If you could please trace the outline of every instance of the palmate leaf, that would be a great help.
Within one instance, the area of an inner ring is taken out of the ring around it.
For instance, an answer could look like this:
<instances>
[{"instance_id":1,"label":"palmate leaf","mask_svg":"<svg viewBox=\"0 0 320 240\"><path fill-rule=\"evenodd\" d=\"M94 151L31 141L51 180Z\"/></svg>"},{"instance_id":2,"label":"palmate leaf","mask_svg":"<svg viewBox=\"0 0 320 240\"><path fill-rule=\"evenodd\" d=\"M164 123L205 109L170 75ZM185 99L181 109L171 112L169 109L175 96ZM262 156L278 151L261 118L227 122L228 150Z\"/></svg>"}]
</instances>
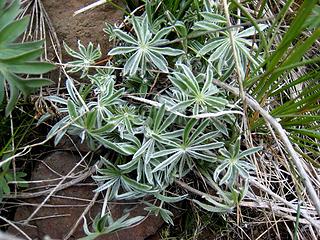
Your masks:
<instances>
[{"instance_id":1,"label":"palmate leaf","mask_svg":"<svg viewBox=\"0 0 320 240\"><path fill-rule=\"evenodd\" d=\"M156 216L158 216L160 215L163 220L167 223L171 223L169 224L174 225L172 217L173 217L173 213L170 211L159 206L159 207L153 204L147 203L149 202L144 202L145 206L146 205L148 206L144 208L147 212L148 211Z\"/></svg>"},{"instance_id":2,"label":"palmate leaf","mask_svg":"<svg viewBox=\"0 0 320 240\"><path fill-rule=\"evenodd\" d=\"M172 132L168 129L177 117L173 114L168 115L170 116L166 116L165 111L165 107L163 104L157 112L157 108L152 108L150 112L148 120L146 125L143 129L144 137L143 141L134 154L131 161L125 164L118 166L122 169L132 169L135 165L137 173L137 180L139 181L143 179L144 175L149 184L156 184L155 176L152 172L152 161L151 157L155 150L161 148L163 144L169 144L174 145L175 139L181 135L181 131L177 132Z\"/></svg>"},{"instance_id":3,"label":"palmate leaf","mask_svg":"<svg viewBox=\"0 0 320 240\"><path fill-rule=\"evenodd\" d=\"M78 44L78 51L76 51L72 49L64 42L64 47L67 53L71 56L79 60L77 60L69 62L70 65L72 65L69 70L69 72L77 72L81 71L82 73L81 78L87 76L89 69L90 65L93 65L102 55L99 44L95 49L92 42L89 43L87 48L85 48L84 44L83 46L79 39Z\"/></svg>"},{"instance_id":4,"label":"palmate leaf","mask_svg":"<svg viewBox=\"0 0 320 240\"><path fill-rule=\"evenodd\" d=\"M15 20L15 17L20 13L20 1L16 0L11 2L5 9L6 1L0 6L0 12L2 13L0 17L0 95L0 105L4 98L4 87L7 82L9 85L9 100L6 109L6 116L8 116L13 109L17 102L21 91L26 96L40 87L48 85L52 83L52 81L45 79L29 78L31 79L22 78L16 74L43 74L53 69L54 65L47 63L35 61L42 55L42 48L43 41L39 41L28 43L14 43L19 36L24 32L28 25L29 21L29 17L25 17L19 20Z\"/></svg>"},{"instance_id":5,"label":"palmate leaf","mask_svg":"<svg viewBox=\"0 0 320 240\"><path fill-rule=\"evenodd\" d=\"M90 232L86 218L84 218L84 220L83 229L87 236L79 239L82 240L93 240L100 236L107 234L109 234L129 227L139 222L144 219L144 216L139 216L133 217L128 219L129 215L130 214L127 214L123 216L116 220L113 220L113 219L110 213L109 213L102 217L98 216L96 217L93 224L93 232Z\"/></svg>"},{"instance_id":6,"label":"palmate leaf","mask_svg":"<svg viewBox=\"0 0 320 240\"><path fill-rule=\"evenodd\" d=\"M242 151L240 149L240 137L234 144L230 146L228 150L224 148L219 149L219 152L222 156L219 164L214 171L213 176L214 181L217 181L221 173L224 172L222 177L219 182L220 185L225 184L232 186L239 175L244 179L248 179L250 171L256 169L250 162L246 160L248 156L254 154L262 149L262 147L255 147Z\"/></svg>"},{"instance_id":7,"label":"palmate leaf","mask_svg":"<svg viewBox=\"0 0 320 240\"><path fill-rule=\"evenodd\" d=\"M178 64L182 71L180 72L173 72L169 78L173 84L176 88L171 90L176 91L177 88L180 93L179 95L183 95L183 100L177 99L176 100L177 103L172 106L170 110L173 111L184 111L189 108L191 108L194 115L202 113L214 112L218 110L222 110L229 102L224 98L217 95L221 94L218 88L212 83L213 79L213 74L212 69L208 66L207 70L204 84L199 84L197 79L198 79L200 75L196 76L191 72L190 68L183 64Z\"/></svg>"},{"instance_id":8,"label":"palmate leaf","mask_svg":"<svg viewBox=\"0 0 320 240\"><path fill-rule=\"evenodd\" d=\"M216 64L218 70L222 75L222 69L224 68L228 69L234 65L235 59L234 59L232 47L230 39L230 34L234 35L233 36L238 59L241 67L242 73L242 78L244 78L247 65L250 61L254 66L258 66L262 61L262 59L258 57L257 58L253 57L252 50L249 50L254 46L253 41L247 38L257 34L255 27L251 27L241 31L222 31L219 36L209 38L208 40L200 50L198 53L198 56L204 56L211 51L211 54L208 61ZM269 25L263 24L258 24L260 31L265 30ZM219 29L217 24L216 27L212 29L210 27L207 29L214 30ZM203 25L202 21L195 24L196 26L200 23ZM207 24L213 24L212 22ZM206 30L206 28L203 29Z\"/></svg>"},{"instance_id":9,"label":"palmate leaf","mask_svg":"<svg viewBox=\"0 0 320 240\"><path fill-rule=\"evenodd\" d=\"M168 63L164 55L171 56L177 56L185 53L181 50L168 47L162 47L167 41L166 39L162 39L171 31L171 28L164 28L159 31L155 34L152 33L150 29L150 24L146 15L140 22L136 17L132 17L132 22L134 30L136 36L135 37L128 34L119 29L114 30L115 35L121 40L125 42L129 46L120 46L113 49L109 52L109 55L120 55L129 53L133 53L128 59L124 67L124 74L135 75L139 70L142 76L146 74L147 68L147 64L155 67L163 72L168 72ZM141 68L141 71L138 69Z\"/></svg>"},{"instance_id":10,"label":"palmate leaf","mask_svg":"<svg viewBox=\"0 0 320 240\"><path fill-rule=\"evenodd\" d=\"M136 108L133 106L123 105L119 105L115 110L115 115L112 117L108 119L109 123L114 123L118 128L120 135L121 139L125 133L133 134L134 136L135 132L134 128L143 125L143 120L144 118L138 114Z\"/></svg>"},{"instance_id":11,"label":"palmate leaf","mask_svg":"<svg viewBox=\"0 0 320 240\"><path fill-rule=\"evenodd\" d=\"M175 142L173 146L169 145L167 149L161 150L156 152L152 154L152 158L159 158L160 163L153 168L152 172L163 171L170 172L166 174L168 174L176 168L179 167L179 173L181 177L184 170L187 165L192 165L192 161L198 160L202 160L210 162L214 162L216 160L215 155L210 151L223 147L223 142L211 142L214 133L205 134L205 128L209 125L209 120L205 120L200 123L198 127L194 129L194 127L199 121L195 119L191 119L187 124L182 135L182 138Z\"/></svg>"},{"instance_id":12,"label":"palmate leaf","mask_svg":"<svg viewBox=\"0 0 320 240\"><path fill-rule=\"evenodd\" d=\"M100 175L93 176L93 179L100 183L100 186L94 191L100 192L110 188L110 199L114 198L119 199L119 197L123 199L124 197L131 198L138 195L142 196L146 193L154 193L158 190L153 190L153 186L138 182L128 177L127 174L132 170L121 169L103 157L101 157L101 161L103 162L105 166L98 169L97 171ZM125 192L119 195L119 191L121 190Z\"/></svg>"},{"instance_id":13,"label":"palmate leaf","mask_svg":"<svg viewBox=\"0 0 320 240\"><path fill-rule=\"evenodd\" d=\"M176 117L174 114L171 114L165 118L165 105L162 105L158 111L156 111L156 108L152 108L150 112L149 119L150 119L149 123L145 128L145 138L142 145L134 155L133 158L134 159L138 158L144 155L144 160L147 164L150 160L151 156L152 155L148 153L153 153L153 150L157 144L162 144L164 143L169 144L174 142L176 138L175 134L169 133L171 134L166 135L169 126L175 121Z\"/></svg>"}]
</instances>

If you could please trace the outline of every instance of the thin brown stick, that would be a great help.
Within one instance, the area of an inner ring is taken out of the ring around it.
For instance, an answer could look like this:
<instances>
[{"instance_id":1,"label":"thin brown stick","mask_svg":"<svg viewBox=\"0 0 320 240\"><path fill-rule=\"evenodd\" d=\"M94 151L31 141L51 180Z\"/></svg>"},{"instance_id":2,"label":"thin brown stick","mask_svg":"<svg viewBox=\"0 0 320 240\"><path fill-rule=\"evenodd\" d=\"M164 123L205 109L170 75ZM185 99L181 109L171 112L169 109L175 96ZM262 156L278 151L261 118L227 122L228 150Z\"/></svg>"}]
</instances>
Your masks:
<instances>
[{"instance_id":1,"label":"thin brown stick","mask_svg":"<svg viewBox=\"0 0 320 240\"><path fill-rule=\"evenodd\" d=\"M270 203L258 202L260 203L254 202L249 202L241 201L238 205L245 207L266 208L273 210L275 214L284 217L293 221L297 219L283 212L282 210L286 210L286 208L276 207L278 206L273 206L272 207ZM199 196L204 197L202 196L207 196L211 198L216 201L217 199L209 194L202 192L198 190L179 180L175 180L175 183L182 187L183 188ZM304 213L304 218L306 219L300 219L299 221L300 223L309 224L313 225L316 229L320 230L320 222L316 220L311 217L306 213Z\"/></svg>"},{"instance_id":2,"label":"thin brown stick","mask_svg":"<svg viewBox=\"0 0 320 240\"><path fill-rule=\"evenodd\" d=\"M11 226L21 233L26 239L31 240L32 240L28 235L13 223L7 219L3 217L0 216L0 219L6 222ZM1 233L1 230L0 232L0 240L4 239L5 240L10 240L10 238L7 238L10 236L5 236L5 235Z\"/></svg>"},{"instance_id":3,"label":"thin brown stick","mask_svg":"<svg viewBox=\"0 0 320 240\"><path fill-rule=\"evenodd\" d=\"M96 192L94 196L81 215L73 226L69 233L62 239L65 240L66 240L70 238L77 228L81 221L92 207L95 204L96 200L98 197L100 193L101 192Z\"/></svg>"},{"instance_id":4,"label":"thin brown stick","mask_svg":"<svg viewBox=\"0 0 320 240\"><path fill-rule=\"evenodd\" d=\"M16 195L5 195L4 198L7 199L25 199L34 198L47 195L49 194L55 189L55 192L65 189L78 183L84 180L90 176L95 172L96 168L95 166L92 166L89 170L77 178L69 181L66 183L62 184L55 188L52 188L45 190L37 192L31 193L21 193Z\"/></svg>"}]
</instances>

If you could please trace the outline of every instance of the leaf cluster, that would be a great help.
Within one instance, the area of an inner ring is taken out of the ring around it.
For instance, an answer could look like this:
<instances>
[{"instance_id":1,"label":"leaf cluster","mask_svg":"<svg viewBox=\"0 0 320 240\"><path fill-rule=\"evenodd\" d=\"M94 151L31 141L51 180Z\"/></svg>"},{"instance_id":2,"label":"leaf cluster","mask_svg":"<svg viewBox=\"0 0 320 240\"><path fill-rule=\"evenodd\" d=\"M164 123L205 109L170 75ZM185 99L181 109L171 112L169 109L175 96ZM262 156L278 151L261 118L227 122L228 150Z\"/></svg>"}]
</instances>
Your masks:
<instances>
[{"instance_id":1,"label":"leaf cluster","mask_svg":"<svg viewBox=\"0 0 320 240\"><path fill-rule=\"evenodd\" d=\"M9 86L8 93L8 102L6 108L6 117L12 111L18 100L21 92L24 96L28 95L39 87L48 85L53 82L45 78L25 77L19 74L37 75L46 73L54 68L54 65L36 60L41 56L43 41L39 41L22 43L17 43L16 41L21 34L26 30L29 22L29 17L27 16L16 21L16 18L20 12L20 0L14 0L9 4L5 1L0 1L0 103L4 102L5 96L6 82Z\"/></svg>"},{"instance_id":2,"label":"leaf cluster","mask_svg":"<svg viewBox=\"0 0 320 240\"><path fill-rule=\"evenodd\" d=\"M196 204L207 211L225 213L233 210L245 196L248 190L248 180L257 173L250 157L262 149L261 147L245 148L240 140L242 135L239 119L234 110L241 110L238 99L234 98L214 84L217 79L236 86L243 84L244 90L250 92L262 103L271 96L277 96L304 81L303 77L278 88L276 83L281 83L281 76L288 70L284 64L292 64L303 56L309 46L313 44L319 33L317 27L310 38L301 41L307 45L297 47L289 51L290 44L301 32L285 34L279 47L271 55L266 36L273 33L275 25L257 23L251 15L236 1L232 1L240 10L240 18L238 13L232 15L232 20L241 22L245 19L251 22L253 26L242 25L235 27L228 26L228 20L221 10L221 6L211 1L156 1L145 1L143 14L131 14L122 26L112 28L109 24L107 30L117 44L109 53L111 60L107 65L91 69L102 55L99 46L95 49L91 43L86 49L80 42L78 52L65 46L67 51L78 60L71 62L71 72L81 72L83 78L87 77L92 82L88 87L91 94L85 94L82 89L78 89L71 78L67 79L68 100L57 96L48 96L47 100L55 102L64 116L51 130L48 137L54 137L57 144L65 134L76 135L92 149L106 148L112 153L97 159L102 165L94 176L98 186L97 192L107 192L106 199L139 199L151 195L155 200L154 204L146 203L148 212L161 216L167 223L172 223L172 213L164 207L173 200L167 190L176 180L181 179L193 172L200 174L217 190L217 199L207 195L202 197L206 200L193 199ZM300 92L295 99L288 100L285 107L276 107L271 114L283 114L282 123L287 125L289 129L311 137L318 137L315 128L302 129L297 120L300 116L297 111L318 111L315 101L318 93L318 85ZM257 114L248 112L251 126L253 130L265 125L260 118L256 119ZM298 19L292 24L301 30L307 27ZM303 118L304 123L312 125L317 116ZM312 8L308 6L298 16L309 16ZM102 220L104 226L108 226L102 215L98 221ZM312 99L311 110L305 105ZM103 231L94 227L95 232Z\"/></svg>"}]
</instances>

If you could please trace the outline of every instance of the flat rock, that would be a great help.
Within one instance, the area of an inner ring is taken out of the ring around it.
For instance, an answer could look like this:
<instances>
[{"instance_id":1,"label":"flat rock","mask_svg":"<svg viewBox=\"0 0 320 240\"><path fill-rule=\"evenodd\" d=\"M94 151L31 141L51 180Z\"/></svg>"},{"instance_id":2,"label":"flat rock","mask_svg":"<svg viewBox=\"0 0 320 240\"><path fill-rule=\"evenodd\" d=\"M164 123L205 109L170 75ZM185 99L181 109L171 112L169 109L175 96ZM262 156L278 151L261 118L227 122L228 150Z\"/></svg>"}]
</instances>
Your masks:
<instances>
[{"instance_id":1,"label":"flat rock","mask_svg":"<svg viewBox=\"0 0 320 240\"><path fill-rule=\"evenodd\" d=\"M45 205L40 209L28 226L17 224L31 239L37 240L44 239L45 236L50 236L51 239L62 239L67 235L81 215L93 197L96 186L92 180L88 179L87 181L81 184L59 191L47 201ZM32 181L38 181L31 185L32 188L50 187L54 186L60 181L61 177L67 174L79 162L80 157L69 152L59 151L51 154L37 165L32 174ZM159 217L151 216L137 226L111 234L105 235L98 238L98 240L143 240L155 234L164 222ZM130 216L143 216L148 213L143 210L144 206L139 204L120 201L122 202L113 202L108 205L115 220L120 217L130 209ZM17 208L14 221L20 223L27 219L31 215L38 205L42 203L44 197L29 199L21 206ZM101 201L97 201L91 208L86 217L89 222L101 211ZM69 239L78 239L85 236L82 228L83 224L82 219L81 222L73 234ZM14 229L10 227L9 232L19 237L24 238ZM83 167L79 167L73 172L76 174L83 170Z\"/></svg>"}]
</instances>

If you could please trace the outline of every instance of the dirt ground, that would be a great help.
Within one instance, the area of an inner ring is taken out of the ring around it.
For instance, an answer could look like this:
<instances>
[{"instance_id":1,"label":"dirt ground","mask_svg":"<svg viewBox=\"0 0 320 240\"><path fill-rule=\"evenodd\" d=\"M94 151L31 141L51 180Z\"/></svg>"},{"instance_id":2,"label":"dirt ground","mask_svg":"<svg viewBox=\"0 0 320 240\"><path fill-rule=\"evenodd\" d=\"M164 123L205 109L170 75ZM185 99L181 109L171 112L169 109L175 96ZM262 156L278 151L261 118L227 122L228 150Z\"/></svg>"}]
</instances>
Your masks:
<instances>
[{"instance_id":1,"label":"dirt ground","mask_svg":"<svg viewBox=\"0 0 320 240\"><path fill-rule=\"evenodd\" d=\"M121 22L123 18L123 14L121 10L117 9L110 4L106 4L80 14L73 16L74 12L94 2L91 0L54 0L56 1L48 0L42 0L44 6L51 20L61 44L64 42L68 44L71 48L77 48L77 41L80 40L86 46L91 40L95 45L100 44L103 55L107 54L108 49L110 49L110 44L105 33L102 31L105 26L105 22L116 24ZM113 1L118 4L122 5L121 1ZM63 54L63 59L66 59L66 54Z\"/></svg>"}]
</instances>

